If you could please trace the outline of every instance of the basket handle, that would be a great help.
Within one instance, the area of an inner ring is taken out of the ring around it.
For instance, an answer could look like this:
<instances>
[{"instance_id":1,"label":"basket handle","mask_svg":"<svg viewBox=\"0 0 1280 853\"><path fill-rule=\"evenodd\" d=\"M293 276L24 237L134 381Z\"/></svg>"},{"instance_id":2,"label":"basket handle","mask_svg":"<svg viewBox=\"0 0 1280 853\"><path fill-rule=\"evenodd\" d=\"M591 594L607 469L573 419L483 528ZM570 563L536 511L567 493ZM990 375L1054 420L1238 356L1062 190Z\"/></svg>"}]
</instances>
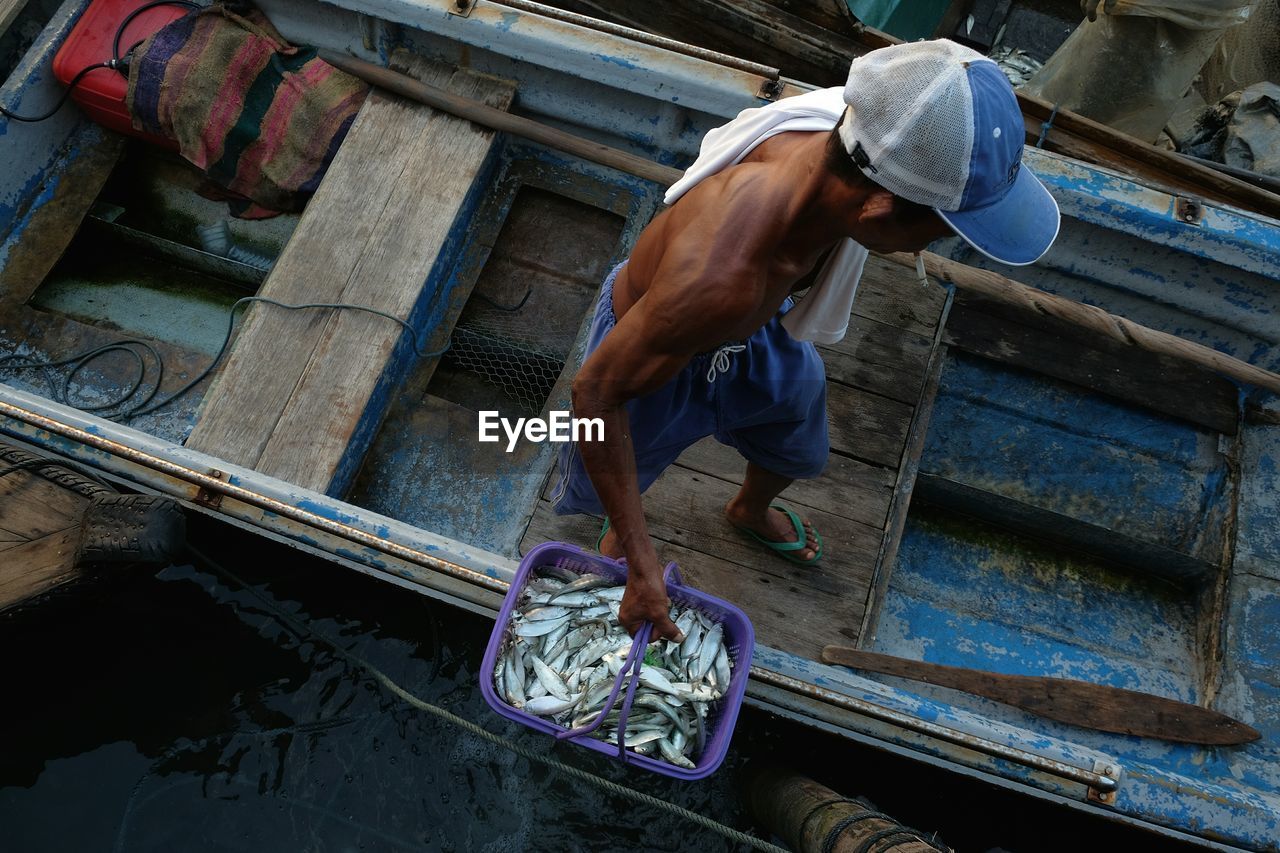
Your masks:
<instances>
[{"instance_id":1,"label":"basket handle","mask_svg":"<svg viewBox=\"0 0 1280 853\"><path fill-rule=\"evenodd\" d=\"M609 694L600 712L592 722L580 727L556 733L554 738L561 740L591 733L601 726L616 701L624 679L630 679L619 717L619 759L626 763L625 727L639 681L639 675L654 625L646 620L637 633ZM676 561L671 561L664 567L663 584L683 585Z\"/></svg>"},{"instance_id":2,"label":"basket handle","mask_svg":"<svg viewBox=\"0 0 1280 853\"><path fill-rule=\"evenodd\" d=\"M601 726L604 720L616 701L623 682L634 671L636 677L632 679L629 694L633 694L635 684L638 679L639 667L638 662L642 662L652 630L652 623L646 621L637 633L620 670L615 678L614 684L600 712L592 722L580 727L556 733L554 738L561 740L591 733Z\"/></svg>"}]
</instances>

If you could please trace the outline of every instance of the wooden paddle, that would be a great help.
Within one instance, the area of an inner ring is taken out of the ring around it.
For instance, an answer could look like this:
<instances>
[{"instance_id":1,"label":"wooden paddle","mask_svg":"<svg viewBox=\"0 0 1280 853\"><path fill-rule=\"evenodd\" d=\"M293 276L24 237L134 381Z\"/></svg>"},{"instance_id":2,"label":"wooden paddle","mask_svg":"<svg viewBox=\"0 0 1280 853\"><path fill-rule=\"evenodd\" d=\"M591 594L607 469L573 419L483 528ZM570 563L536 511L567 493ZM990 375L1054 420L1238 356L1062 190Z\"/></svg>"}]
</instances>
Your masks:
<instances>
[{"instance_id":1,"label":"wooden paddle","mask_svg":"<svg viewBox=\"0 0 1280 853\"><path fill-rule=\"evenodd\" d=\"M1007 704L1053 720L1109 732L1197 744L1232 745L1258 740L1260 733L1249 726L1220 713L1199 706L1139 692L1065 678L1010 675L923 662L829 644L823 649L822 662L866 670L956 689Z\"/></svg>"}]
</instances>

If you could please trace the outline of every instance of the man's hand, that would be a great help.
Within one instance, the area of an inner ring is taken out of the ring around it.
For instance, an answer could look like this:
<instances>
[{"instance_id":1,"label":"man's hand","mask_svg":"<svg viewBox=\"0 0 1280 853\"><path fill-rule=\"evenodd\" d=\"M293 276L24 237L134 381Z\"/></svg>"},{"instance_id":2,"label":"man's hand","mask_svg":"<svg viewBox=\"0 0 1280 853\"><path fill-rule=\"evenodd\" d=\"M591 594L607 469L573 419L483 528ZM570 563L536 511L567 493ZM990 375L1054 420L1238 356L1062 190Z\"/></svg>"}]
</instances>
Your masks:
<instances>
[{"instance_id":1,"label":"man's hand","mask_svg":"<svg viewBox=\"0 0 1280 853\"><path fill-rule=\"evenodd\" d=\"M662 639L682 641L684 636L670 619L670 604L660 570L656 563L646 571L637 566L630 566L626 588L619 612L619 622L633 636L639 631L645 621L654 623L650 642Z\"/></svg>"}]
</instances>

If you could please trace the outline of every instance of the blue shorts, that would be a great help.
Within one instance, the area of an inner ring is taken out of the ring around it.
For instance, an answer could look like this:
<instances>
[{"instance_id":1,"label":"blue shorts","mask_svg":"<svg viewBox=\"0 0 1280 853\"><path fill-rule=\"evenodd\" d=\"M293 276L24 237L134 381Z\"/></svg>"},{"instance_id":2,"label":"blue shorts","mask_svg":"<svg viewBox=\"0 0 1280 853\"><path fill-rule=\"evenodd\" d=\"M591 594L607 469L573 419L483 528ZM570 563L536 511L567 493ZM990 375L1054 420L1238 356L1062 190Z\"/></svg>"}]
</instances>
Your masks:
<instances>
[{"instance_id":1,"label":"blue shorts","mask_svg":"<svg viewBox=\"0 0 1280 853\"><path fill-rule=\"evenodd\" d=\"M793 304L788 298L775 316L747 340L696 356L673 379L654 392L626 403L636 458L639 490L643 493L685 449L708 435L738 450L744 458L774 473L794 479L818 477L829 455L825 369L813 343L794 340L779 322ZM559 478L551 497L556 513L604 513L574 443L564 443L559 451ZM588 357L615 325L612 285L622 263L606 277L595 311L586 350Z\"/></svg>"}]
</instances>

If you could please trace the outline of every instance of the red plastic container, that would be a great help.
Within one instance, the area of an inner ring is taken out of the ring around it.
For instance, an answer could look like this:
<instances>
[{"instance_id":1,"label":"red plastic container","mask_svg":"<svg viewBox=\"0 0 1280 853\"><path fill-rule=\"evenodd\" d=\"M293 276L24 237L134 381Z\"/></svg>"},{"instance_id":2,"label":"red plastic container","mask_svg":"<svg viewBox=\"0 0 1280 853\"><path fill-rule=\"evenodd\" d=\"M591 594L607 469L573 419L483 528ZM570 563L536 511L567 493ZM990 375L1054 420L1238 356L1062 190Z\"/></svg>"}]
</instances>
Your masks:
<instances>
[{"instance_id":1,"label":"red plastic container","mask_svg":"<svg viewBox=\"0 0 1280 853\"><path fill-rule=\"evenodd\" d=\"M83 68L113 59L113 44L121 25L129 14L146 4L150 0L92 0L70 33L53 61L53 73L66 86ZM128 82L122 71L105 68L89 72L70 95L93 120L114 131L140 138L176 150L176 142L135 130L125 104ZM119 45L122 56L136 43L149 37L168 23L187 14L190 8L178 5L163 5L141 12L131 21L120 36Z\"/></svg>"}]
</instances>

